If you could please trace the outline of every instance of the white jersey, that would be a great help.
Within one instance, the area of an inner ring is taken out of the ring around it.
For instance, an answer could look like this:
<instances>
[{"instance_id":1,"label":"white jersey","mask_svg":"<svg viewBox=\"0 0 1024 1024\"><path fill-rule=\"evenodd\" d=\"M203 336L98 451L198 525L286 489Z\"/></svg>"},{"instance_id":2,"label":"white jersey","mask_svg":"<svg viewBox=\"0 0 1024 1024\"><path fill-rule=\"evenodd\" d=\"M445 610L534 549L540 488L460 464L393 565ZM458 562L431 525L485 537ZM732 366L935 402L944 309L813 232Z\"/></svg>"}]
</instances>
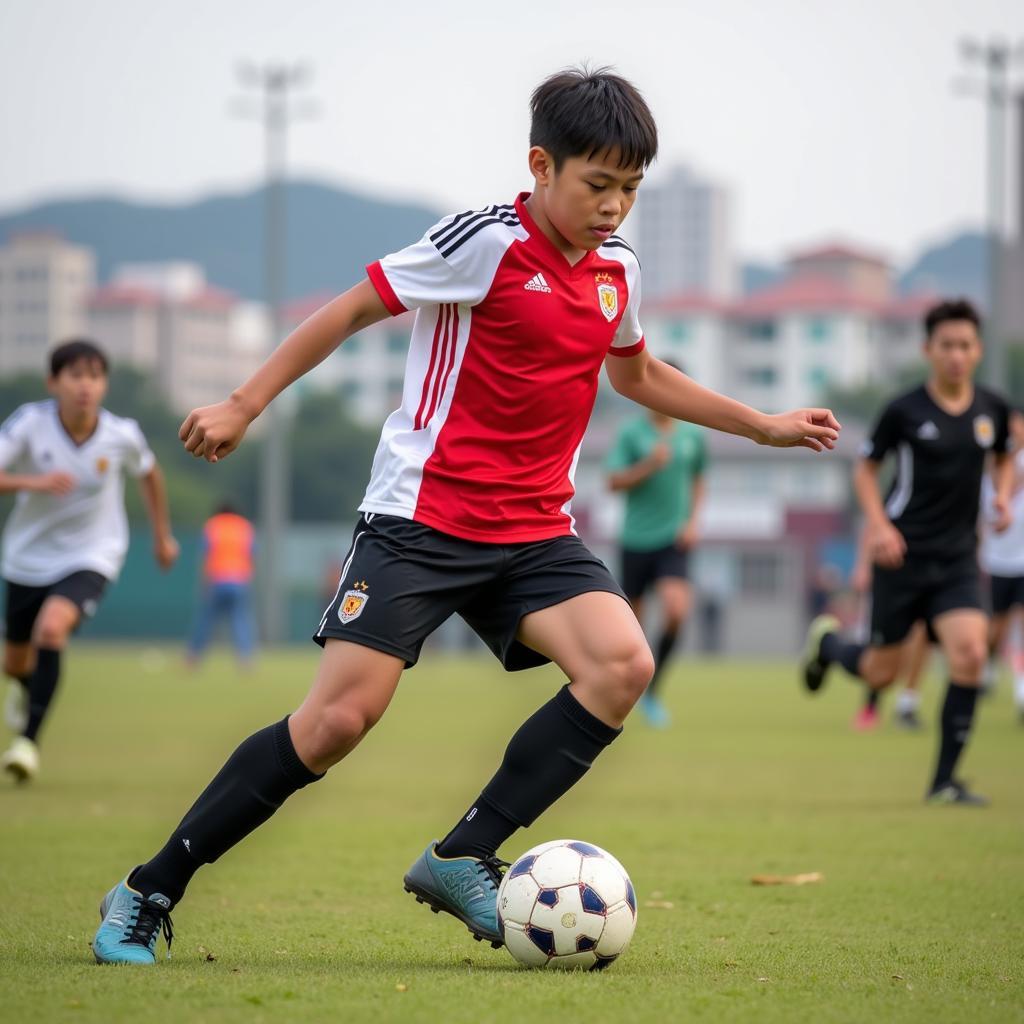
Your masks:
<instances>
[{"instance_id":1,"label":"white jersey","mask_svg":"<svg viewBox=\"0 0 1024 1024\"><path fill-rule=\"evenodd\" d=\"M92 570L113 581L120 572L128 546L128 529L123 496L123 472L138 477L148 474L156 462L136 421L120 417L101 409L96 430L83 444L76 444L60 421L55 400L21 405L0 427L0 471L29 475L63 472L75 478L75 488L65 496L19 491L14 509L5 524L2 537L3 556L0 571L4 579L24 585L47 586L77 571Z\"/></svg>"},{"instance_id":2,"label":"white jersey","mask_svg":"<svg viewBox=\"0 0 1024 1024\"><path fill-rule=\"evenodd\" d=\"M995 496L995 488L988 474L983 480L981 502L983 532L979 553L979 561L983 570L991 575L1010 577L1024 576L1024 450L1017 452L1014 457L1016 482L1015 489L1011 502L1012 522L1009 528L1002 533L996 533L991 526L994 513L992 507Z\"/></svg>"}]
</instances>

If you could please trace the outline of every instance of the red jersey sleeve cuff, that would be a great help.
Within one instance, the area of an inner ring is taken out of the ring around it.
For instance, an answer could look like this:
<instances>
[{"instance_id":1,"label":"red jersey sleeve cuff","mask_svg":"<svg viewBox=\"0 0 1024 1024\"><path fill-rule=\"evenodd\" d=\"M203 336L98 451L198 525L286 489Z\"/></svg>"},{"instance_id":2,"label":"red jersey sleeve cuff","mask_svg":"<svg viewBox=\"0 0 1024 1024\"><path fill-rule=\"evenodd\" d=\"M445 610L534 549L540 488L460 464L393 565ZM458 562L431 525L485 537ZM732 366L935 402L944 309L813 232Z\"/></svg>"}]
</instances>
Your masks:
<instances>
[{"instance_id":1,"label":"red jersey sleeve cuff","mask_svg":"<svg viewBox=\"0 0 1024 1024\"><path fill-rule=\"evenodd\" d=\"M632 345L627 347L619 347L613 346L609 348L609 354L621 357L629 357L639 354L645 347L645 340L642 336L639 341Z\"/></svg>"},{"instance_id":2,"label":"red jersey sleeve cuff","mask_svg":"<svg viewBox=\"0 0 1024 1024\"><path fill-rule=\"evenodd\" d=\"M388 280L379 260L369 264L366 268L367 275L387 309L394 317L403 313L408 310L399 299L393 289Z\"/></svg>"}]
</instances>

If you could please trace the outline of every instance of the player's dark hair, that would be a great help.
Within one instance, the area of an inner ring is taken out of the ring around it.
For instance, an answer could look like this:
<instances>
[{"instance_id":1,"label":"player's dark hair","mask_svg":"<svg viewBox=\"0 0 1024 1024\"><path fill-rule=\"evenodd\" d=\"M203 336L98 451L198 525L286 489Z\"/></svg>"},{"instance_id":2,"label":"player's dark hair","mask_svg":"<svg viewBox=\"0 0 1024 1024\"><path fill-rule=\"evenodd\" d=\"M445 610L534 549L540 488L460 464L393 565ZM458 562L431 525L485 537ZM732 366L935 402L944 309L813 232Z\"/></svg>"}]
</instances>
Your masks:
<instances>
[{"instance_id":1,"label":"player's dark hair","mask_svg":"<svg viewBox=\"0 0 1024 1024\"><path fill-rule=\"evenodd\" d=\"M62 370L81 361L98 365L105 376L109 371L109 361L104 352L94 343L85 339L73 339L63 343L53 350L50 355L50 375L54 377L58 376Z\"/></svg>"},{"instance_id":2,"label":"player's dark hair","mask_svg":"<svg viewBox=\"0 0 1024 1024\"><path fill-rule=\"evenodd\" d=\"M631 83L604 67L591 70L585 67L565 69L545 79L532 93L530 145L544 148L552 157L556 171L571 157L592 157L617 149L620 169L647 168L656 157L658 145L657 128L651 112L641 94Z\"/></svg>"},{"instance_id":3,"label":"player's dark hair","mask_svg":"<svg viewBox=\"0 0 1024 1024\"><path fill-rule=\"evenodd\" d=\"M925 336L930 339L938 326L949 321L966 320L973 323L980 336L982 329L982 319L976 307L968 299L959 299L945 300L930 308L926 313L924 319Z\"/></svg>"},{"instance_id":4,"label":"player's dark hair","mask_svg":"<svg viewBox=\"0 0 1024 1024\"><path fill-rule=\"evenodd\" d=\"M219 515L228 514L239 514L238 509L234 502L230 500L223 500L218 503L215 510L215 514Z\"/></svg>"}]
</instances>

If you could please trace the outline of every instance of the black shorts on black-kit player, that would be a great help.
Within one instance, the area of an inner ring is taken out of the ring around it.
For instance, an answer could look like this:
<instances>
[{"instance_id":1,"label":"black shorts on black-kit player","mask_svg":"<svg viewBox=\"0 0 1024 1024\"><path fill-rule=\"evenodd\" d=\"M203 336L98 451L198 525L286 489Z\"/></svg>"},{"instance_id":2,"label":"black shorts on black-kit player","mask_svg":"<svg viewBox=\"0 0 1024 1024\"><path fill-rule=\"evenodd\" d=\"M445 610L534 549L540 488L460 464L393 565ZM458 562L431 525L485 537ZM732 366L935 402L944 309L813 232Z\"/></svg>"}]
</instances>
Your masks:
<instances>
[{"instance_id":1,"label":"black shorts on black-kit player","mask_svg":"<svg viewBox=\"0 0 1024 1024\"><path fill-rule=\"evenodd\" d=\"M952 559L930 558L909 558L897 569L887 569L875 566L873 572L870 642L874 647L900 643L918 620L926 620L932 637L934 620L943 613L964 609L984 609L978 564L974 553Z\"/></svg>"},{"instance_id":2,"label":"black shorts on black-kit player","mask_svg":"<svg viewBox=\"0 0 1024 1024\"><path fill-rule=\"evenodd\" d=\"M6 581L6 640L11 643L27 643L31 638L33 625L45 600L51 596L60 596L69 600L79 608L83 619L93 617L109 580L95 571L82 570L71 574L49 585L35 586Z\"/></svg>"},{"instance_id":3,"label":"black shorts on black-kit player","mask_svg":"<svg viewBox=\"0 0 1024 1024\"><path fill-rule=\"evenodd\" d=\"M464 540L404 518L366 512L357 523L336 594L324 614L313 639L322 646L328 638L349 640L402 658L409 667L416 663L424 640L453 614L459 613L509 671L515 671L545 664L549 659L515 640L522 617L587 592L609 592L626 598L605 565L574 535L517 544L490 544Z\"/></svg>"},{"instance_id":4,"label":"black shorts on black-kit player","mask_svg":"<svg viewBox=\"0 0 1024 1024\"><path fill-rule=\"evenodd\" d=\"M672 544L652 550L644 551L623 548L621 561L623 590L630 599L640 598L657 580L664 578L675 578L686 580L689 576L689 552Z\"/></svg>"},{"instance_id":5,"label":"black shorts on black-kit player","mask_svg":"<svg viewBox=\"0 0 1024 1024\"><path fill-rule=\"evenodd\" d=\"M1016 606L1024 607L1024 576L1002 576L993 574L990 578L991 610L994 615L1001 615L1006 613Z\"/></svg>"}]
</instances>

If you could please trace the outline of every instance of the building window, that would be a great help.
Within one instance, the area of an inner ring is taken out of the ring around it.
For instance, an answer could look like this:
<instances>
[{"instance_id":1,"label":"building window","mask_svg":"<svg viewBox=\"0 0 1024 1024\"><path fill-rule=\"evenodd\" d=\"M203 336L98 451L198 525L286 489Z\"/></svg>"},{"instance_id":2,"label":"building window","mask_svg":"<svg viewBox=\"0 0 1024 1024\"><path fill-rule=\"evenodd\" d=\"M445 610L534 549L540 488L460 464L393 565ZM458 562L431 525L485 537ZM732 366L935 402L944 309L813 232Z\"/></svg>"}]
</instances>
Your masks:
<instances>
[{"instance_id":1,"label":"building window","mask_svg":"<svg viewBox=\"0 0 1024 1024\"><path fill-rule=\"evenodd\" d=\"M740 588L744 595L752 595L767 596L777 594L782 588L782 568L778 553L769 551L759 552L746 551L739 554Z\"/></svg>"},{"instance_id":2,"label":"building window","mask_svg":"<svg viewBox=\"0 0 1024 1024\"><path fill-rule=\"evenodd\" d=\"M778 375L777 370L772 367L753 367L742 370L742 378L745 383L761 386L773 386L777 383Z\"/></svg>"},{"instance_id":3,"label":"building window","mask_svg":"<svg viewBox=\"0 0 1024 1024\"><path fill-rule=\"evenodd\" d=\"M829 377L827 369L819 366L810 368L807 372L806 377L806 382L809 388L817 392L825 391L829 384Z\"/></svg>"},{"instance_id":4,"label":"building window","mask_svg":"<svg viewBox=\"0 0 1024 1024\"><path fill-rule=\"evenodd\" d=\"M682 344L690 339L690 324L683 320L673 320L669 325L668 335L671 340Z\"/></svg>"},{"instance_id":5,"label":"building window","mask_svg":"<svg viewBox=\"0 0 1024 1024\"><path fill-rule=\"evenodd\" d=\"M816 317L809 320L807 324L807 336L809 340L815 343L821 343L827 341L831 337L832 331L832 325L831 321L823 317Z\"/></svg>"},{"instance_id":6,"label":"building window","mask_svg":"<svg viewBox=\"0 0 1024 1024\"><path fill-rule=\"evenodd\" d=\"M761 320L759 321L750 321L745 324L744 331L744 336L751 340L762 342L770 342L774 340L776 336L776 325L775 321L769 320Z\"/></svg>"}]
</instances>

